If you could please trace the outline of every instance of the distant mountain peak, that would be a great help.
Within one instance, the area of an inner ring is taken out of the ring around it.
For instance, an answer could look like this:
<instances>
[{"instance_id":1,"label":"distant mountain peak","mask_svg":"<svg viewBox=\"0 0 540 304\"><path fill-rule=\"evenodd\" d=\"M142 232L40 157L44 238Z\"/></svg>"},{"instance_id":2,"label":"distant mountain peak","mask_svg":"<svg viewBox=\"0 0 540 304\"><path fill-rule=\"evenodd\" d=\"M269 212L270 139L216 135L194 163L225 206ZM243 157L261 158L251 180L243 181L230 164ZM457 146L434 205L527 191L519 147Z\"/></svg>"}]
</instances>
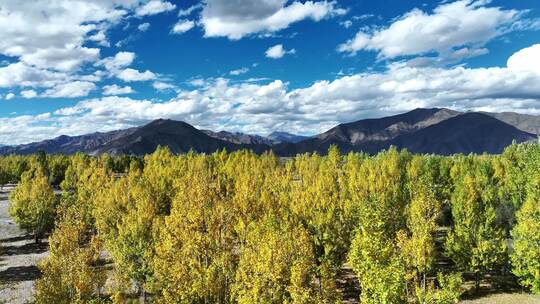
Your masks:
<instances>
[{"instance_id":1,"label":"distant mountain peak","mask_svg":"<svg viewBox=\"0 0 540 304\"><path fill-rule=\"evenodd\" d=\"M271 133L266 137L277 143L297 143L306 139L310 137L308 137L294 134L282 131L275 131Z\"/></svg>"},{"instance_id":2,"label":"distant mountain peak","mask_svg":"<svg viewBox=\"0 0 540 304\"><path fill-rule=\"evenodd\" d=\"M266 137L237 132L200 130L185 122L168 119L158 119L140 127L103 133L97 132L91 134L76 136L68 136L64 135L44 141L16 146L0 146L0 154L29 154L42 150L48 153L72 154L78 152L93 154L107 153L112 154L129 154L142 155L153 152L158 146L167 146L175 153L184 153L191 150L204 153L209 153L220 150L234 151L241 149L250 149L258 153L270 150L281 156L290 156L299 153L313 152L326 153L330 145L337 145L342 152L359 151L373 154L392 146L408 149L412 152L445 154L464 153L499 153L513 141L520 142L535 140L540 132L540 117L515 113L460 112L444 108L419 108L408 112L387 117L366 119L338 125L323 133L310 137L296 135L281 131L274 131Z\"/></svg>"}]
</instances>

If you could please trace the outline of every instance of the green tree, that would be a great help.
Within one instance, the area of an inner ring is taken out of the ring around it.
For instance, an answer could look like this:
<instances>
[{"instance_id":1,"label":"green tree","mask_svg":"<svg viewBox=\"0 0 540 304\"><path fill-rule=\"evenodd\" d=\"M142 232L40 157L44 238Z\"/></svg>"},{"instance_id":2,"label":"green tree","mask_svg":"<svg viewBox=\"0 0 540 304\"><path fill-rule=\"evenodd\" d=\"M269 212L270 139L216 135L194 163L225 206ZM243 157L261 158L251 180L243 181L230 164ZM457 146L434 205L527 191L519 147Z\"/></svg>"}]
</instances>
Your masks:
<instances>
[{"instance_id":1,"label":"green tree","mask_svg":"<svg viewBox=\"0 0 540 304\"><path fill-rule=\"evenodd\" d=\"M230 299L230 286L234 280L235 262L233 235L234 214L226 195L209 157L203 156L188 156L190 163L186 170L185 177L176 181L177 194L173 200L171 212L157 232L156 253L154 261L154 269L157 282L164 303L228 303Z\"/></svg>"},{"instance_id":2,"label":"green tree","mask_svg":"<svg viewBox=\"0 0 540 304\"><path fill-rule=\"evenodd\" d=\"M469 157L457 160L454 169L455 188L452 197L452 214L454 225L447 237L445 246L447 255L455 262L460 269L472 272L475 276L476 288L479 289L480 279L488 272L494 270L503 265L506 260L506 240L504 231L498 223L496 210L498 205L497 196L493 186L491 166L489 162L481 159L474 159Z\"/></svg>"},{"instance_id":3,"label":"green tree","mask_svg":"<svg viewBox=\"0 0 540 304\"><path fill-rule=\"evenodd\" d=\"M25 172L22 176L20 184L17 187L10 195L10 199L11 203L9 211L11 215L21 228L26 230L34 235L35 242L38 243L43 234L53 228L56 212L57 199L52 188L49 184L47 178L39 168Z\"/></svg>"},{"instance_id":4,"label":"green tree","mask_svg":"<svg viewBox=\"0 0 540 304\"><path fill-rule=\"evenodd\" d=\"M61 183L62 194L61 199L61 205L64 207L76 206L77 209L81 214L87 225L93 229L95 228L95 211L100 203L107 198L107 192L113 180L112 173L107 169L105 165L107 157L102 156L98 158L91 158L81 155L76 155L71 157L71 161L66 171L66 177Z\"/></svg>"},{"instance_id":5,"label":"green tree","mask_svg":"<svg viewBox=\"0 0 540 304\"><path fill-rule=\"evenodd\" d=\"M358 206L359 222L351 247L348 258L349 263L357 275L361 289L360 302L365 303L403 303L406 299L406 287L405 268L399 247L396 245L398 232L405 228L405 207L409 199L405 186L405 170L409 157L408 153L400 153L393 148L389 151L382 153L374 158L366 159L356 174L352 175L350 183L352 199Z\"/></svg>"},{"instance_id":6,"label":"green tree","mask_svg":"<svg viewBox=\"0 0 540 304\"><path fill-rule=\"evenodd\" d=\"M437 273L437 279L438 287L435 287L435 284L429 284L426 290L420 293L416 293L422 295L422 298L419 299L420 303L433 304L454 304L459 302L459 299L462 293L462 286L463 280L460 274L456 274L444 275L441 273Z\"/></svg>"},{"instance_id":7,"label":"green tree","mask_svg":"<svg viewBox=\"0 0 540 304\"><path fill-rule=\"evenodd\" d=\"M320 301L316 301L317 295L316 287L313 283L315 279L316 264L309 234L300 226L293 226L274 219L268 219L261 222L253 222L250 226L247 242L241 250L240 258L235 282L232 287L233 297L239 304L258 303L278 304L285 303L324 303Z\"/></svg>"},{"instance_id":8,"label":"green tree","mask_svg":"<svg viewBox=\"0 0 540 304\"><path fill-rule=\"evenodd\" d=\"M49 169L49 183L52 185L59 185L64 180L65 176L65 172L69 165L69 157L62 155L48 155L47 158L47 165Z\"/></svg>"},{"instance_id":9,"label":"green tree","mask_svg":"<svg viewBox=\"0 0 540 304\"><path fill-rule=\"evenodd\" d=\"M151 264L154 247L152 231L156 214L156 207L149 198L148 188L144 187L140 172L130 172L129 175L116 181L104 192L104 196L98 202L93 212L99 237L104 242L104 246L114 260L115 272L119 277L120 281L131 281L135 284L142 299L146 299L146 294L153 277Z\"/></svg>"},{"instance_id":10,"label":"green tree","mask_svg":"<svg viewBox=\"0 0 540 304\"><path fill-rule=\"evenodd\" d=\"M537 173L534 177L533 182L533 186L529 186L528 196L522 207L517 214L517 223L512 231L513 243L513 251L511 255L511 260L513 268L513 272L519 279L521 285L531 289L535 293L540 293L540 206L539 202L540 194L540 178Z\"/></svg>"},{"instance_id":11,"label":"green tree","mask_svg":"<svg viewBox=\"0 0 540 304\"><path fill-rule=\"evenodd\" d=\"M434 158L429 157L415 156L409 165L408 170L408 188L410 193L411 201L407 209L407 223L408 233L403 231L399 238L399 244L401 248L405 263L408 269L407 279L412 280L413 286L412 290L416 291L416 297L423 300L427 290L427 276L432 268L432 265L436 254L435 249L434 234L437 228L437 220L441 212L441 204L438 199L435 191L436 187L434 177L437 166ZM421 304L426 301L420 300Z\"/></svg>"},{"instance_id":12,"label":"green tree","mask_svg":"<svg viewBox=\"0 0 540 304\"><path fill-rule=\"evenodd\" d=\"M49 240L50 254L40 262L39 267L42 273L42 277L36 281L36 303L42 304L59 303L57 304L86 303L99 298L99 290L103 287L106 277L104 271L96 266L99 259L101 245L96 238L88 235L88 228L80 214L74 207L66 211Z\"/></svg>"},{"instance_id":13,"label":"green tree","mask_svg":"<svg viewBox=\"0 0 540 304\"><path fill-rule=\"evenodd\" d=\"M294 162L298 179L292 186L290 207L297 221L309 231L316 257L317 266L316 270L317 280L320 285L320 296L330 301L334 300L337 296L335 282L335 275L346 259L346 254L348 250L353 229L353 223L351 214L347 212L347 185L343 168L343 159L336 146L331 146L326 157L322 157L317 155L309 156L308 155L297 157Z\"/></svg>"}]
</instances>

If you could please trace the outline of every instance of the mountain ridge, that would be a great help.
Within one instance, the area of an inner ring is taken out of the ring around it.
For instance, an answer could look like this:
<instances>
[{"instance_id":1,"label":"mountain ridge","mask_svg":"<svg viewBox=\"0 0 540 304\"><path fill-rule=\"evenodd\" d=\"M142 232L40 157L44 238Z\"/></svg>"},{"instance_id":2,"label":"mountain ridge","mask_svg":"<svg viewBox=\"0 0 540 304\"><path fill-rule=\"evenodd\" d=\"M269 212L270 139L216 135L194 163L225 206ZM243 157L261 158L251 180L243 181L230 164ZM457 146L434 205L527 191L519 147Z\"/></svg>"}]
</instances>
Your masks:
<instances>
[{"instance_id":1,"label":"mountain ridge","mask_svg":"<svg viewBox=\"0 0 540 304\"><path fill-rule=\"evenodd\" d=\"M0 154L30 154L41 150L47 153L71 154L81 152L95 155L104 153L144 155L152 152L159 146L167 146L175 153L185 153L191 150L202 153L209 153L220 150L234 151L244 149L250 149L257 153L271 151L280 156L291 156L301 153L316 152L324 155L331 145L337 145L344 153L352 151L373 154L393 146L404 148L416 153L432 153L446 155L460 153L501 153L504 148L513 142L523 142L535 140L540 132L540 116L507 112L499 113L477 112L460 112L444 108L421 108L387 117L364 119L338 125L320 134L310 137L305 137L284 132L273 132L267 137L236 132L200 130L185 122L166 119L158 119L139 127L102 133L98 132L79 136L62 136L39 142L15 146L0 146Z\"/></svg>"}]
</instances>

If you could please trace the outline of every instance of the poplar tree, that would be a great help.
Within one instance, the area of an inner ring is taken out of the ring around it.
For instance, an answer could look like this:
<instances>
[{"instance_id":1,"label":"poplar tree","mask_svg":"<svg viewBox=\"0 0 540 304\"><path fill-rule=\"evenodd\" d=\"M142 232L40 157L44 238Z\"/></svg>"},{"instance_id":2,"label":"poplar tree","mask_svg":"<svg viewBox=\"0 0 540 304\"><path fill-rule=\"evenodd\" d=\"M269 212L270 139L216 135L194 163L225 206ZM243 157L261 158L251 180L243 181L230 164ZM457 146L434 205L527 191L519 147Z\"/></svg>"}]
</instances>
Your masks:
<instances>
[{"instance_id":1,"label":"poplar tree","mask_svg":"<svg viewBox=\"0 0 540 304\"><path fill-rule=\"evenodd\" d=\"M475 276L475 284L477 290L480 285L480 279L488 272L496 269L505 263L506 257L506 243L504 230L498 224L496 211L497 205L497 197L493 187L489 162L471 158L457 160L454 170L455 189L452 198L452 215L454 224L447 237L445 246L447 255L454 261L461 270L472 272Z\"/></svg>"},{"instance_id":2,"label":"poplar tree","mask_svg":"<svg viewBox=\"0 0 540 304\"><path fill-rule=\"evenodd\" d=\"M87 303L98 298L100 290L104 285L106 276L102 269L97 268L101 248L100 243L96 238L88 235L88 227L78 211L74 207L66 211L49 240L49 255L38 264L43 276L36 283L36 303L40 304L59 303L57 304Z\"/></svg>"},{"instance_id":3,"label":"poplar tree","mask_svg":"<svg viewBox=\"0 0 540 304\"><path fill-rule=\"evenodd\" d=\"M358 173L351 177L351 193L353 201L358 204L359 222L351 247L348 258L349 263L357 275L361 289L360 302L365 303L403 303L406 299L406 289L405 268L399 248L396 244L398 232L405 228L405 207L408 201L408 194L405 190L405 167L410 155L406 153L399 153L394 148L389 151L382 153L376 157L364 161Z\"/></svg>"},{"instance_id":4,"label":"poplar tree","mask_svg":"<svg viewBox=\"0 0 540 304\"><path fill-rule=\"evenodd\" d=\"M239 304L258 303L272 304L289 303L324 303L323 299L317 300L317 288L313 283L315 279L316 264L309 234L302 227L280 222L276 219L268 219L261 222L252 222L246 243L241 250L239 263L232 291L234 300Z\"/></svg>"},{"instance_id":5,"label":"poplar tree","mask_svg":"<svg viewBox=\"0 0 540 304\"><path fill-rule=\"evenodd\" d=\"M104 245L111 256L115 265L115 272L120 281L133 281L142 299L146 299L146 292L153 277L151 264L154 247L152 230L156 213L156 207L148 198L147 189L141 181L140 173L131 171L128 176L118 180L112 184L93 212L99 237L104 241Z\"/></svg>"},{"instance_id":6,"label":"poplar tree","mask_svg":"<svg viewBox=\"0 0 540 304\"><path fill-rule=\"evenodd\" d=\"M528 195L526 201L517 213L517 225L512 229L513 245L513 251L511 255L511 260L513 268L512 272L518 277L521 285L530 289L535 293L540 294L540 206L539 202L540 198L540 178L537 172L532 179L531 185L528 186Z\"/></svg>"},{"instance_id":7,"label":"poplar tree","mask_svg":"<svg viewBox=\"0 0 540 304\"><path fill-rule=\"evenodd\" d=\"M435 190L434 176L436 167L435 160L429 157L415 156L412 160L408 167L408 189L410 193L411 201L407 209L407 223L408 233L401 232L399 242L408 270L408 279L412 279L414 290L421 303L425 303L426 292L427 288L427 276L432 268L436 253L435 249L434 234L437 228L437 220L441 212L441 204L438 199Z\"/></svg>"},{"instance_id":8,"label":"poplar tree","mask_svg":"<svg viewBox=\"0 0 540 304\"><path fill-rule=\"evenodd\" d=\"M40 167L26 172L22 176L21 181L17 187L10 195L10 200L11 204L9 210L10 214L22 229L26 230L34 235L35 242L38 243L45 232L47 232L53 228L56 212L57 201L52 187L49 185L47 177L43 173Z\"/></svg>"},{"instance_id":9,"label":"poplar tree","mask_svg":"<svg viewBox=\"0 0 540 304\"><path fill-rule=\"evenodd\" d=\"M177 193L173 200L170 215L165 217L164 221L157 233L156 252L153 264L158 287L163 303L227 303L231 300L230 287L234 280L236 259L233 251L234 245L232 232L234 223L233 210L208 157L201 155L190 157L185 178L176 180L175 186Z\"/></svg>"},{"instance_id":10,"label":"poplar tree","mask_svg":"<svg viewBox=\"0 0 540 304\"><path fill-rule=\"evenodd\" d=\"M155 253L155 241L154 232L157 226L161 225L164 217L170 212L171 199L175 193L171 183L176 176L176 169L180 168L176 164L176 159L167 148L159 148L152 154L146 156L143 170L134 168L127 173L110 184L104 184L106 191L96 199L95 207L92 212L100 239L104 241L104 245L114 261L117 278L119 282L133 282L139 294L141 301L146 302L148 290L152 293L155 281L154 276L153 260ZM108 159L102 160L103 165L110 164Z\"/></svg>"},{"instance_id":11,"label":"poplar tree","mask_svg":"<svg viewBox=\"0 0 540 304\"><path fill-rule=\"evenodd\" d=\"M320 296L329 300L337 298L335 282L335 275L346 259L346 255L350 242L352 227L351 217L347 212L346 182L342 167L342 157L336 146L331 146L326 157L316 155L299 157L294 161L299 180L292 185L291 194L291 210L301 224L308 230L311 237L317 260L317 280L320 286Z\"/></svg>"}]
</instances>

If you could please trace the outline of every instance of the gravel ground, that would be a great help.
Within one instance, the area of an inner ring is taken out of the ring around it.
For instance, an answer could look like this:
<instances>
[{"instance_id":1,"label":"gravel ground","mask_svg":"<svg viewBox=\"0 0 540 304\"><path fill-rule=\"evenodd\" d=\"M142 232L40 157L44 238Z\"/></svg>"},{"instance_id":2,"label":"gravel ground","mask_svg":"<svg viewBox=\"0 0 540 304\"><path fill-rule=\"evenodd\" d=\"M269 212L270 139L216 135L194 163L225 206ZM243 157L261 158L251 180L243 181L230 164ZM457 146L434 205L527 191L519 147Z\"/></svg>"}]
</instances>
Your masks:
<instances>
[{"instance_id":1,"label":"gravel ground","mask_svg":"<svg viewBox=\"0 0 540 304\"><path fill-rule=\"evenodd\" d=\"M15 187L12 185L7 185L0 188L0 280L3 284L0 293L0 302L19 304L25 303L32 300L34 292L34 281L39 277L39 271L36 265L38 261L47 255L47 246L44 239L41 244L34 244L33 238L20 230L10 217L8 212L9 206L8 196L10 191Z\"/></svg>"}]
</instances>

